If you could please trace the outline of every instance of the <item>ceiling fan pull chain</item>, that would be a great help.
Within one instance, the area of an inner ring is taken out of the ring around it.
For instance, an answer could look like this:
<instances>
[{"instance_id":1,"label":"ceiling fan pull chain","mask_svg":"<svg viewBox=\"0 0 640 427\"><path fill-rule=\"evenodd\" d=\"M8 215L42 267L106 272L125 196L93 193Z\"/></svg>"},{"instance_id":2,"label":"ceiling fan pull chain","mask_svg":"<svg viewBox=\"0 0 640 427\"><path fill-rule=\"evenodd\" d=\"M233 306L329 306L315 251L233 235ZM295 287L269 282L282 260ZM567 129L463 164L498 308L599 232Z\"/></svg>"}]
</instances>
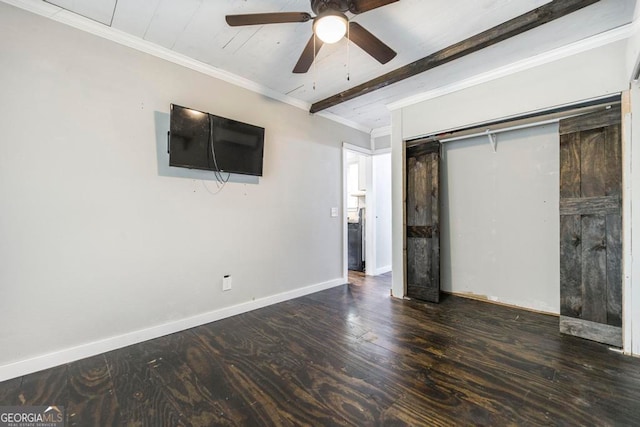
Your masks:
<instances>
[{"instance_id":1,"label":"ceiling fan pull chain","mask_svg":"<svg viewBox=\"0 0 640 427\"><path fill-rule=\"evenodd\" d=\"M347 81L350 81L350 25L347 24Z\"/></svg>"},{"instance_id":2,"label":"ceiling fan pull chain","mask_svg":"<svg viewBox=\"0 0 640 427\"><path fill-rule=\"evenodd\" d=\"M316 68L316 62L315 58L317 53L316 50L316 36L317 35L313 34L313 59L314 57L313 64L313 90L316 90L316 75L317 77Z\"/></svg>"}]
</instances>

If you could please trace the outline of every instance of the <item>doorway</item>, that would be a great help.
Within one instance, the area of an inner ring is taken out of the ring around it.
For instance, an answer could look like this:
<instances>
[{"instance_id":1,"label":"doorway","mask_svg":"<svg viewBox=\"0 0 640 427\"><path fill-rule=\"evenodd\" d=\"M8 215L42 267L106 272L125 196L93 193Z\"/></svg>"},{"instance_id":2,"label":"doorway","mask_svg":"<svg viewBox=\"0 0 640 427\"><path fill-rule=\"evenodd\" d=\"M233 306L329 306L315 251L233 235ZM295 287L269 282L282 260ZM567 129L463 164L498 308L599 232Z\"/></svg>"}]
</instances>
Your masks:
<instances>
[{"instance_id":1,"label":"doorway","mask_svg":"<svg viewBox=\"0 0 640 427\"><path fill-rule=\"evenodd\" d=\"M391 271L391 150L385 147L374 150L343 143L343 277L347 280L350 272L362 273L368 276L377 276Z\"/></svg>"},{"instance_id":2,"label":"doorway","mask_svg":"<svg viewBox=\"0 0 640 427\"><path fill-rule=\"evenodd\" d=\"M361 152L348 149L345 152L345 176L346 180L345 205L347 234L347 269L350 271L365 272L367 265L367 251L368 241L372 237L370 227L368 227L367 208L371 197L367 195L371 188L371 156Z\"/></svg>"}]
</instances>

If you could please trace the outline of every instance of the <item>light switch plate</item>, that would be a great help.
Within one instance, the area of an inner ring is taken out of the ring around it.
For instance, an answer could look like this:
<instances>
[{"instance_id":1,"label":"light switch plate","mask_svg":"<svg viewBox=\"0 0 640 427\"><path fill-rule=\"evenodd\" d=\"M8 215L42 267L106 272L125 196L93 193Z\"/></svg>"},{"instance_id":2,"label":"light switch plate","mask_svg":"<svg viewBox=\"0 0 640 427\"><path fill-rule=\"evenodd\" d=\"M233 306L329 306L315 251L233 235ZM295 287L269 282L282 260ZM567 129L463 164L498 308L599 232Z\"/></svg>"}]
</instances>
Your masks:
<instances>
[{"instance_id":1,"label":"light switch plate","mask_svg":"<svg viewBox=\"0 0 640 427\"><path fill-rule=\"evenodd\" d=\"M222 290L225 291L231 290L231 283L232 283L230 275L225 275L223 278Z\"/></svg>"},{"instance_id":2,"label":"light switch plate","mask_svg":"<svg viewBox=\"0 0 640 427\"><path fill-rule=\"evenodd\" d=\"M338 208L336 207L332 207L331 210L331 217L338 217Z\"/></svg>"}]
</instances>

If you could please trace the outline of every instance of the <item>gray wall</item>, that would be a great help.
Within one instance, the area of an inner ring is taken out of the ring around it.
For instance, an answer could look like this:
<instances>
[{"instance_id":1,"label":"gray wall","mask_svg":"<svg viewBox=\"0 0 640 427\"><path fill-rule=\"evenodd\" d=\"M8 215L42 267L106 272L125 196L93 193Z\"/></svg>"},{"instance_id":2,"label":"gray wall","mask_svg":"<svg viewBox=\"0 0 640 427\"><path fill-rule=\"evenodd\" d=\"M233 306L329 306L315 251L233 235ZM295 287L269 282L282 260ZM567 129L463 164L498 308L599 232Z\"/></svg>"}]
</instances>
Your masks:
<instances>
[{"instance_id":1,"label":"gray wall","mask_svg":"<svg viewBox=\"0 0 640 427\"><path fill-rule=\"evenodd\" d=\"M332 219L329 208L342 206L341 142L370 147L369 135L199 73L0 3L0 37L2 97L0 101L0 260L0 370L9 364L128 334L129 340L148 338L145 329L199 317L203 314L314 285L329 286L342 281L342 215ZM170 102L265 127L264 175L257 184L229 183L218 195L214 181L163 176L164 141L157 141L156 128L165 126ZM233 290L222 293L220 281L225 273L233 276ZM32 366L39 369L49 362L40 360Z\"/></svg>"},{"instance_id":2,"label":"gray wall","mask_svg":"<svg viewBox=\"0 0 640 427\"><path fill-rule=\"evenodd\" d=\"M444 291L468 294L501 302L559 314L559 137L557 123L543 126L497 134L497 151L493 152L486 136L444 143L441 176L442 189L441 198L441 286Z\"/></svg>"},{"instance_id":3,"label":"gray wall","mask_svg":"<svg viewBox=\"0 0 640 427\"><path fill-rule=\"evenodd\" d=\"M373 149L375 150L388 149L391 147L391 135L386 135L374 138L374 145Z\"/></svg>"}]
</instances>

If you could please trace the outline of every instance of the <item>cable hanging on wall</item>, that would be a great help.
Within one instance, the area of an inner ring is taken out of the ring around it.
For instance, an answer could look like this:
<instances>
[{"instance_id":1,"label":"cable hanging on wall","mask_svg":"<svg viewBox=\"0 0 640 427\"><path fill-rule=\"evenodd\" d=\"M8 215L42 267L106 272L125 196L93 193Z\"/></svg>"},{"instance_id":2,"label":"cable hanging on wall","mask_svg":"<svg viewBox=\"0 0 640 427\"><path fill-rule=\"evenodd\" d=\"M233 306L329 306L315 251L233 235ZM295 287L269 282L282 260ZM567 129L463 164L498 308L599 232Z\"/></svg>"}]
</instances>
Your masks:
<instances>
[{"instance_id":1,"label":"cable hanging on wall","mask_svg":"<svg viewBox=\"0 0 640 427\"><path fill-rule=\"evenodd\" d=\"M347 44L347 60L346 67L347 71L346 80L350 82L350 42L349 44L350 38L350 27L351 26L347 25L347 34L346 32L347 41L346 46Z\"/></svg>"},{"instance_id":2,"label":"cable hanging on wall","mask_svg":"<svg viewBox=\"0 0 640 427\"><path fill-rule=\"evenodd\" d=\"M226 184L230 178L230 174L228 171L225 179L218 166L213 141L213 131L212 124L211 115L208 115L209 138L209 145L211 153L214 166L214 170L213 170L216 183L218 190L213 192L207 187L204 181L201 182L205 188L210 194L215 195L222 191Z\"/></svg>"}]
</instances>

